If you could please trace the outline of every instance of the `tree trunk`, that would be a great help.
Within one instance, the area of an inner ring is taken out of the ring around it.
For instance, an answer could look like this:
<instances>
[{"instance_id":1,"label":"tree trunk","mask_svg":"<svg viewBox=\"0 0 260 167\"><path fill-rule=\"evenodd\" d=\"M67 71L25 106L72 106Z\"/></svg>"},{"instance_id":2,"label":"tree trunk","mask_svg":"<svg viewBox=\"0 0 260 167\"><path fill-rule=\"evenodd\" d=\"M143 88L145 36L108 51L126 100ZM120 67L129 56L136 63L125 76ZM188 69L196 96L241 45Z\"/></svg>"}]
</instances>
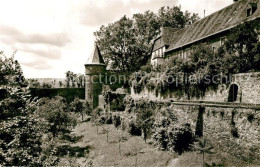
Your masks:
<instances>
[{"instance_id":1,"label":"tree trunk","mask_svg":"<svg viewBox=\"0 0 260 167\"><path fill-rule=\"evenodd\" d=\"M108 142L108 127L107 129L107 144Z\"/></svg>"},{"instance_id":2,"label":"tree trunk","mask_svg":"<svg viewBox=\"0 0 260 167\"><path fill-rule=\"evenodd\" d=\"M119 142L119 153L121 157L121 139Z\"/></svg>"},{"instance_id":3,"label":"tree trunk","mask_svg":"<svg viewBox=\"0 0 260 167\"><path fill-rule=\"evenodd\" d=\"M204 167L204 151L202 154L202 167Z\"/></svg>"},{"instance_id":4,"label":"tree trunk","mask_svg":"<svg viewBox=\"0 0 260 167\"><path fill-rule=\"evenodd\" d=\"M137 167L137 155L136 153L135 163L135 167Z\"/></svg>"},{"instance_id":5,"label":"tree trunk","mask_svg":"<svg viewBox=\"0 0 260 167\"><path fill-rule=\"evenodd\" d=\"M84 121L84 117L83 114L81 114L82 118L82 123Z\"/></svg>"}]
</instances>

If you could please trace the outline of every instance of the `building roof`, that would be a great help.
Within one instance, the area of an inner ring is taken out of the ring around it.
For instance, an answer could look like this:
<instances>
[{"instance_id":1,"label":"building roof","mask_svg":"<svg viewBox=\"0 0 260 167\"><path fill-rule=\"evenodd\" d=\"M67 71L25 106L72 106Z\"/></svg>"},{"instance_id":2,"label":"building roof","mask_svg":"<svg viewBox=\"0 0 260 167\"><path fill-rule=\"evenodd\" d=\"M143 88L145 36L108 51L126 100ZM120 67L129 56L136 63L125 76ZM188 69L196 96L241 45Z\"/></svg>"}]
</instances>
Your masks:
<instances>
[{"instance_id":1,"label":"building roof","mask_svg":"<svg viewBox=\"0 0 260 167\"><path fill-rule=\"evenodd\" d=\"M166 51L167 52L175 50L203 39L219 33L230 29L240 24L245 21L249 20L253 20L260 17L260 0L240 0L210 15L198 21L193 24L186 27L178 30L170 28L163 28L161 34L162 41L160 37L155 40L154 47L153 51L157 49L161 46L169 45ZM257 9L251 16L247 17L247 10L252 3L256 5L257 3Z\"/></svg>"},{"instance_id":2,"label":"building roof","mask_svg":"<svg viewBox=\"0 0 260 167\"><path fill-rule=\"evenodd\" d=\"M88 59L86 65L105 65L103 58L100 52L99 48L97 44L95 44L94 49L92 53Z\"/></svg>"},{"instance_id":3,"label":"building roof","mask_svg":"<svg viewBox=\"0 0 260 167\"><path fill-rule=\"evenodd\" d=\"M170 38L172 34L181 29L176 28L164 27L161 28L161 29L161 35L157 37L154 41L153 51L154 51L166 45L168 45L169 47L170 43Z\"/></svg>"}]
</instances>

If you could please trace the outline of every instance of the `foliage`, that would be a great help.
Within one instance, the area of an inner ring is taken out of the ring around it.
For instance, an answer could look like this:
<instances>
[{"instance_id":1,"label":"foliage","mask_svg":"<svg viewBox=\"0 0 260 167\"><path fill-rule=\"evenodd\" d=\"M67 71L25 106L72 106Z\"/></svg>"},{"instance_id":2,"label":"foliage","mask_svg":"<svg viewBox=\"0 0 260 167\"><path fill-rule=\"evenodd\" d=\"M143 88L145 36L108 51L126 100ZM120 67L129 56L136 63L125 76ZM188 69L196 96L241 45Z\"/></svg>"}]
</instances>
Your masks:
<instances>
[{"instance_id":1,"label":"foliage","mask_svg":"<svg viewBox=\"0 0 260 167\"><path fill-rule=\"evenodd\" d=\"M75 120L71 113L68 110L68 106L65 100L59 96L52 99L45 98L39 100L35 97L31 97L27 82L24 78L19 63L15 60L13 55L9 58L5 57L4 53L1 51L0 64L0 84L1 88L0 111L0 164L6 166L52 166L57 165L59 158L56 154L57 138L55 138L59 132L63 132L64 136L75 124ZM36 83L35 87L37 87L39 83ZM51 135L45 132L51 132Z\"/></svg>"},{"instance_id":2,"label":"foliage","mask_svg":"<svg viewBox=\"0 0 260 167\"><path fill-rule=\"evenodd\" d=\"M92 117L97 118L100 116L101 116L101 115L103 111L103 109L99 108L95 108L97 109L94 109L91 115Z\"/></svg>"},{"instance_id":3,"label":"foliage","mask_svg":"<svg viewBox=\"0 0 260 167\"><path fill-rule=\"evenodd\" d=\"M77 87L78 88L83 88L84 86L84 75L82 74L76 74L70 71L68 71L64 74L66 74L66 81L65 79L66 85L64 85L68 88L72 87L73 88ZM60 88L62 84L58 83L60 84Z\"/></svg>"},{"instance_id":4,"label":"foliage","mask_svg":"<svg viewBox=\"0 0 260 167\"><path fill-rule=\"evenodd\" d=\"M155 91L158 96L159 92L163 96L169 93L176 92L178 96L182 96L186 94L189 100L192 97L199 97L203 96L206 89L210 87L214 88L218 84L213 83L209 78L217 74L216 70L217 68L212 63L208 63L212 60L213 54L208 47L204 46L197 46L192 53L190 60L186 62L182 62L179 58L173 57L169 58L169 61L159 69L153 69L153 71L149 73L142 71L138 72L131 76L132 81L132 85L134 89L135 93L139 93L146 87L151 91ZM209 56L202 56L207 55Z\"/></svg>"},{"instance_id":5,"label":"foliage","mask_svg":"<svg viewBox=\"0 0 260 167\"><path fill-rule=\"evenodd\" d=\"M233 29L229 36L227 38L223 46L219 48L215 53L212 49L211 46L202 44L195 45L191 50L188 59L184 61L180 58L175 56L169 57L166 63L149 71L145 66L140 68L142 69L131 76L130 81L129 81L134 89L135 93L140 93L146 86L149 91L155 91L156 95L161 94L162 96L166 96L170 93L176 93L177 96L181 97L186 96L188 100L194 97L198 98L204 96L206 91L210 89L215 90L220 83L229 84L230 78L230 74L259 70L260 64L260 49L258 39L258 35L255 29L259 23L255 22L246 22Z\"/></svg>"},{"instance_id":6,"label":"foliage","mask_svg":"<svg viewBox=\"0 0 260 167\"><path fill-rule=\"evenodd\" d=\"M18 62L14 58L14 53L9 59L5 56L4 52L0 52L0 86L6 90L6 94L0 101L0 164L6 166L37 166L41 164L42 159L40 158L42 154L41 150L41 139L43 130L39 123L42 119L37 115L34 114L35 104L33 101L29 101L29 97L30 98L28 89L24 86L27 86L27 83L23 75L22 70Z\"/></svg>"},{"instance_id":7,"label":"foliage","mask_svg":"<svg viewBox=\"0 0 260 167\"><path fill-rule=\"evenodd\" d=\"M190 144L192 144L194 139L194 136L190 126L190 124L184 123L179 122L177 118L172 112L171 110L165 109L163 111L162 109L162 114L159 119L155 121L154 127L153 138L160 147L161 149L166 150L174 151L180 154L190 149Z\"/></svg>"},{"instance_id":8,"label":"foliage","mask_svg":"<svg viewBox=\"0 0 260 167\"><path fill-rule=\"evenodd\" d=\"M42 120L35 115L31 114L27 116L19 116L15 117L11 120L1 122L0 135L1 146L0 159L1 164L7 166L16 165L14 166L41 165L41 161L39 158L41 155L41 138L43 130L41 128L38 123L38 122Z\"/></svg>"},{"instance_id":9,"label":"foliage","mask_svg":"<svg viewBox=\"0 0 260 167\"><path fill-rule=\"evenodd\" d=\"M214 148L209 142L206 138L202 137L204 138L199 138L198 141L197 141L193 144L193 148L201 154L202 154L202 167L204 167L204 155L207 154L212 154L215 152L212 152L213 147Z\"/></svg>"},{"instance_id":10,"label":"foliage","mask_svg":"<svg viewBox=\"0 0 260 167\"><path fill-rule=\"evenodd\" d=\"M64 133L67 132L76 125L76 120L74 116L68 111L68 108L65 99L61 97L57 96L56 98L50 99L46 98L40 99L39 103L39 107L38 107L36 112L43 118L48 121L47 122L48 131L51 132L54 137L56 137L60 132Z\"/></svg>"},{"instance_id":11,"label":"foliage","mask_svg":"<svg viewBox=\"0 0 260 167\"><path fill-rule=\"evenodd\" d=\"M116 128L118 128L121 124L121 119L119 115L114 115L113 118L113 123Z\"/></svg>"},{"instance_id":12,"label":"foliage","mask_svg":"<svg viewBox=\"0 0 260 167\"><path fill-rule=\"evenodd\" d=\"M259 71L259 56L260 52L259 51L259 47L258 34L256 28L260 26L258 21L252 21L250 22L244 22L246 23L240 25L233 29L231 33L228 37L223 47L225 51L226 55L226 61L223 61L223 65L222 70L226 73L234 73L247 72L251 70L258 69ZM222 56L224 55L219 55Z\"/></svg>"},{"instance_id":13,"label":"foliage","mask_svg":"<svg viewBox=\"0 0 260 167\"><path fill-rule=\"evenodd\" d=\"M48 89L52 88L52 85L48 83L43 83L42 88L47 88Z\"/></svg>"},{"instance_id":14,"label":"foliage","mask_svg":"<svg viewBox=\"0 0 260 167\"><path fill-rule=\"evenodd\" d=\"M17 60L14 59L15 52L8 58L3 51L0 51L0 86L4 86L7 88L13 87L16 86L26 86L26 81L23 75L23 73L20 65Z\"/></svg>"},{"instance_id":15,"label":"foliage","mask_svg":"<svg viewBox=\"0 0 260 167\"><path fill-rule=\"evenodd\" d=\"M77 97L76 97L73 102L72 101L69 105L69 110L72 112L78 113L80 114L82 118L82 123L84 119L84 115L87 114L89 115L90 114L92 109L91 108L88 102L85 103L84 100L81 100Z\"/></svg>"},{"instance_id":16,"label":"foliage","mask_svg":"<svg viewBox=\"0 0 260 167\"><path fill-rule=\"evenodd\" d=\"M60 145L62 146L58 146L55 152L55 155L60 157L64 157L64 156L68 155L72 157L85 157L87 153L89 153L90 146L82 147L77 146L73 147L68 145Z\"/></svg>"},{"instance_id":17,"label":"foliage","mask_svg":"<svg viewBox=\"0 0 260 167\"><path fill-rule=\"evenodd\" d=\"M146 142L147 137L149 137L151 135L154 122L154 113L151 109L143 108L138 108L140 109L135 112L137 112L136 117L137 117L136 120L138 127L142 130L145 142Z\"/></svg>"},{"instance_id":18,"label":"foliage","mask_svg":"<svg viewBox=\"0 0 260 167\"><path fill-rule=\"evenodd\" d=\"M96 122L100 124L113 124L114 118L112 115L112 114L113 113L104 111L102 109L98 110L94 110L94 112L101 112L94 115L97 115L92 117L94 117Z\"/></svg>"},{"instance_id":19,"label":"foliage","mask_svg":"<svg viewBox=\"0 0 260 167\"><path fill-rule=\"evenodd\" d=\"M106 26L102 25L98 31L94 33L98 44L102 53L107 64L111 64L112 69L121 70L124 72L131 72L139 70L142 65L147 63L149 59L150 54L152 47L153 39L160 33L158 29L162 26L166 26L174 28L179 28L184 27L187 22L198 19L197 15L193 14L192 17L189 12L183 13L179 7L167 8L162 7L158 12L158 14L148 11L142 14L140 13L134 14L132 18L128 18L124 16L119 20Z\"/></svg>"},{"instance_id":20,"label":"foliage","mask_svg":"<svg viewBox=\"0 0 260 167\"><path fill-rule=\"evenodd\" d=\"M39 81L36 79L29 79L29 83L31 88L40 88L40 84L41 85Z\"/></svg>"},{"instance_id":21,"label":"foliage","mask_svg":"<svg viewBox=\"0 0 260 167\"><path fill-rule=\"evenodd\" d=\"M199 18L198 14L192 14L187 11L184 14L180 7L174 6L171 9L168 5L167 7L161 7L158 12L158 20L159 24L163 27L181 28L184 28L185 24L191 24L199 20Z\"/></svg>"},{"instance_id":22,"label":"foliage","mask_svg":"<svg viewBox=\"0 0 260 167\"><path fill-rule=\"evenodd\" d=\"M132 121L132 122L129 123L129 133L132 135L137 136L141 136L142 132L140 127L136 126L138 125Z\"/></svg>"},{"instance_id":23,"label":"foliage","mask_svg":"<svg viewBox=\"0 0 260 167\"><path fill-rule=\"evenodd\" d=\"M55 88L51 89L35 88L30 88L30 93L33 99L34 98L36 97L41 98L45 98L43 97L50 98L54 98L56 96L61 96L65 98L68 103L72 102L74 99L78 97L78 98L83 99L85 98L85 89L83 88Z\"/></svg>"}]
</instances>

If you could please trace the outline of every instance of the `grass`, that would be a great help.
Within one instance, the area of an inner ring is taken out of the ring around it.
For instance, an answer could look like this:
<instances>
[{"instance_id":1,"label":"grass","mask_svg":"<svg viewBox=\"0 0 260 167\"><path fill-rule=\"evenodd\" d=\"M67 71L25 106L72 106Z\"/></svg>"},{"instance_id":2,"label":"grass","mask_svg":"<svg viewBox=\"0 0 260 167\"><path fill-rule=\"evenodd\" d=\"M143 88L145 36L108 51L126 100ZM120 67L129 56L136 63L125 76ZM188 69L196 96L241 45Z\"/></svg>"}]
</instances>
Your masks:
<instances>
[{"instance_id":1,"label":"grass","mask_svg":"<svg viewBox=\"0 0 260 167\"><path fill-rule=\"evenodd\" d=\"M126 167L130 166L147 167L201 167L202 155L195 152L186 152L179 156L175 154L160 150L156 148L151 144L145 143L143 139L139 136L132 136L128 133L115 128L114 125L103 125L98 127L98 135L97 132L97 127L90 122L84 122L78 124L71 134L71 136L79 136L72 139L69 146L68 144L62 146L59 151L59 155L64 157L59 165L62 166L102 166ZM260 166L260 164L250 166L250 165L241 160L239 160L227 153L220 152L216 150L216 154L205 154L205 162L209 166L220 167L224 166L227 167L231 166L242 167L246 166L251 167ZM120 143L121 136L123 139ZM106 131L106 130L108 130L108 137Z\"/></svg>"},{"instance_id":2,"label":"grass","mask_svg":"<svg viewBox=\"0 0 260 167\"><path fill-rule=\"evenodd\" d=\"M151 145L145 143L143 139L139 136L132 136L127 133L117 129L112 125L104 125L99 127L99 132L97 135L97 129L95 125L90 122L83 122L76 127L71 135L79 136L83 136L79 141L70 145L70 149L74 148L75 156L77 157L72 164L75 166L136 166L134 165L145 167L163 167L167 166L170 161L175 155L168 152L161 151L155 148ZM91 150L81 157L82 149L79 148L87 148L88 151L90 146ZM67 157L62 160L62 163L58 165L66 165L71 164L64 161L69 161ZM109 130L108 137L108 143L107 140L107 133L102 133L104 128ZM121 142L119 142L120 136L121 138L123 133L124 140Z\"/></svg>"},{"instance_id":3,"label":"grass","mask_svg":"<svg viewBox=\"0 0 260 167\"><path fill-rule=\"evenodd\" d=\"M208 167L231 167L229 166L238 167L255 167L260 166L260 164L251 165L243 161L231 156L228 153L218 152L215 154L209 154L205 155L205 166ZM202 165L202 155L197 153L198 152L186 152L176 159L173 159L171 165L171 166L178 167L201 167Z\"/></svg>"}]
</instances>

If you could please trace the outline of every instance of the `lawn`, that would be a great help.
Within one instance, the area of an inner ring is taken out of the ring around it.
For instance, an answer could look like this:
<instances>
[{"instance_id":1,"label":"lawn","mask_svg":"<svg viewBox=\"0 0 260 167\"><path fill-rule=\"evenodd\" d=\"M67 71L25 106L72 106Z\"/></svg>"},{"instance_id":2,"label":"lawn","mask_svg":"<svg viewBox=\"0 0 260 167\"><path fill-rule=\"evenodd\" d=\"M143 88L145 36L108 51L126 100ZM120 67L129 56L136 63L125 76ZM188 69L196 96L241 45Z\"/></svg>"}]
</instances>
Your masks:
<instances>
[{"instance_id":1,"label":"lawn","mask_svg":"<svg viewBox=\"0 0 260 167\"><path fill-rule=\"evenodd\" d=\"M88 146L90 148L89 153L86 153L85 157L77 158L66 157L62 159L61 163L58 165L83 166L105 167L112 166L118 166L131 167L135 166L146 167L163 167L167 166L176 155L168 152L162 151L149 144L145 143L143 139L139 136L132 136L127 133L115 128L114 125L103 125L98 127L98 135L97 132L97 127L93 123L89 122L85 122L79 124L72 133L77 136L83 136L79 141L70 145L73 147L84 147ZM120 136L123 136L124 139L125 140L119 143ZM106 131L108 128L108 139Z\"/></svg>"},{"instance_id":2,"label":"lawn","mask_svg":"<svg viewBox=\"0 0 260 167\"><path fill-rule=\"evenodd\" d=\"M132 136L128 133L115 128L114 125L107 125L97 126L90 122L79 123L72 132L73 136L79 136L73 139L69 146L66 145L61 148L62 152L60 154L67 151L65 149L74 151L62 158L58 166L68 166L105 167L136 167L134 166L143 167L201 167L201 155L194 152L187 152L179 156L179 155L165 151L162 151L147 142L146 144L140 136ZM245 167L243 166L254 167L259 165L250 165L227 154L222 152L217 153L205 156L205 162L214 166L228 166ZM123 136L124 141L120 142L119 139Z\"/></svg>"}]
</instances>

